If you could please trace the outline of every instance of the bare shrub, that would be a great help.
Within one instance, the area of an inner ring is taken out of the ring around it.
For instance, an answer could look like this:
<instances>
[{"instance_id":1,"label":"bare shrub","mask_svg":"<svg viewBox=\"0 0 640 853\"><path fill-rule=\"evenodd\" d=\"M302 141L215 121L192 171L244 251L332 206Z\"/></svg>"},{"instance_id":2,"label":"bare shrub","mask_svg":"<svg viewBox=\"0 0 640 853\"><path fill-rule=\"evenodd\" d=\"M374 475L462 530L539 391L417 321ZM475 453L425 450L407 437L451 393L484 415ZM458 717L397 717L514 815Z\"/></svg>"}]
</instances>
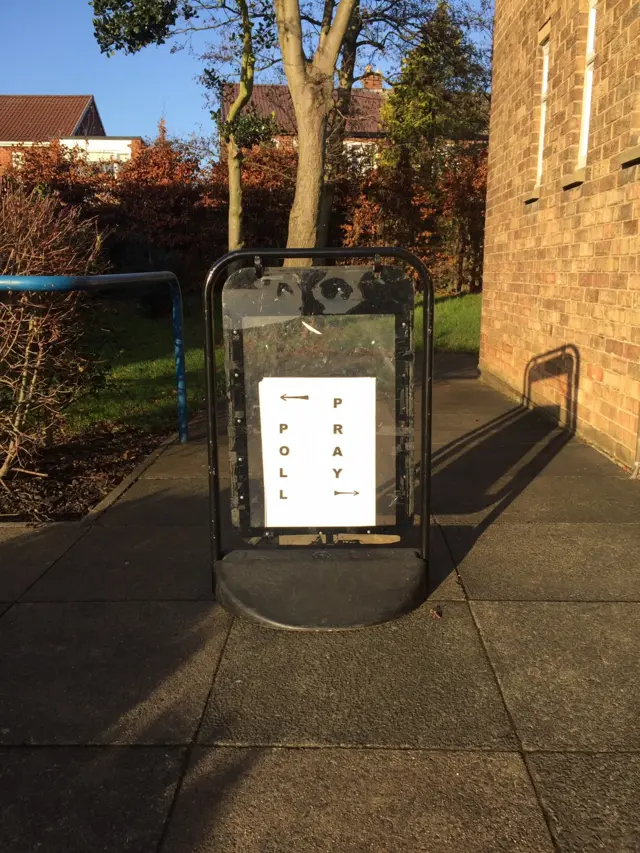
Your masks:
<instances>
[{"instance_id":1,"label":"bare shrub","mask_svg":"<svg viewBox=\"0 0 640 853\"><path fill-rule=\"evenodd\" d=\"M4 482L10 470L29 472L27 466L38 449L53 432L66 406L86 390L95 374L91 361L83 352L84 323L82 294L33 293L14 291L0 294L0 481ZM0 275L13 276L84 275L100 271L102 240L95 221L82 218L78 210L61 204L56 195L44 195L36 190L27 193L21 187L9 184L0 195Z\"/></svg>"}]
</instances>

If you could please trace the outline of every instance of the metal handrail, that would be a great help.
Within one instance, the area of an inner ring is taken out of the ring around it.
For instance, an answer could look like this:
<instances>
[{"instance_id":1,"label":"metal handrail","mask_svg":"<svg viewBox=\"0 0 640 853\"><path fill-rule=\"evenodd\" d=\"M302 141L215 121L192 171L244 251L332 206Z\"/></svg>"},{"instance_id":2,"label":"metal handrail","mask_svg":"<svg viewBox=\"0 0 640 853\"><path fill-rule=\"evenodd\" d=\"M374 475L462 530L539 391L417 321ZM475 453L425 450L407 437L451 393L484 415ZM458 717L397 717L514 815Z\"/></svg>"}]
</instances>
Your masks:
<instances>
[{"instance_id":1,"label":"metal handrail","mask_svg":"<svg viewBox=\"0 0 640 853\"><path fill-rule=\"evenodd\" d=\"M188 414L184 347L182 297L179 281L174 273L168 271L152 272L87 276L0 276L0 292L17 292L62 293L79 291L87 292L116 289L128 285L139 285L151 283L168 284L171 292L175 366L176 372L178 423L179 442L184 443L188 442Z\"/></svg>"}]
</instances>

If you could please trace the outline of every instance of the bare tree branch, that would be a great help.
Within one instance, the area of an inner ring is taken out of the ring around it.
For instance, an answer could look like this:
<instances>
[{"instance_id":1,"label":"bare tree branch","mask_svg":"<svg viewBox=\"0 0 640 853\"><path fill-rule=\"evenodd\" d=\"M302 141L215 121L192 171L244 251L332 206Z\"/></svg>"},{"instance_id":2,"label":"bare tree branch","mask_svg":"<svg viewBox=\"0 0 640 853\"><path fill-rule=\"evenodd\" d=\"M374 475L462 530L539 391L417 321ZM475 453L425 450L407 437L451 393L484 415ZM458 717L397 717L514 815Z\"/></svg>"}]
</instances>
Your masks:
<instances>
[{"instance_id":1,"label":"bare tree branch","mask_svg":"<svg viewBox=\"0 0 640 853\"><path fill-rule=\"evenodd\" d=\"M330 31L333 14L335 6L335 0L325 0L322 18L320 26L319 48L322 48Z\"/></svg>"},{"instance_id":2,"label":"bare tree branch","mask_svg":"<svg viewBox=\"0 0 640 853\"><path fill-rule=\"evenodd\" d=\"M275 4L276 16L284 68L291 85L300 88L304 86L306 75L306 59L303 48L303 37L299 4L298 0L274 0Z\"/></svg>"},{"instance_id":3,"label":"bare tree branch","mask_svg":"<svg viewBox=\"0 0 640 853\"><path fill-rule=\"evenodd\" d=\"M336 10L334 19L324 41L320 43L314 59L314 63L320 71L333 76L336 64L351 17L357 0L340 0Z\"/></svg>"}]
</instances>

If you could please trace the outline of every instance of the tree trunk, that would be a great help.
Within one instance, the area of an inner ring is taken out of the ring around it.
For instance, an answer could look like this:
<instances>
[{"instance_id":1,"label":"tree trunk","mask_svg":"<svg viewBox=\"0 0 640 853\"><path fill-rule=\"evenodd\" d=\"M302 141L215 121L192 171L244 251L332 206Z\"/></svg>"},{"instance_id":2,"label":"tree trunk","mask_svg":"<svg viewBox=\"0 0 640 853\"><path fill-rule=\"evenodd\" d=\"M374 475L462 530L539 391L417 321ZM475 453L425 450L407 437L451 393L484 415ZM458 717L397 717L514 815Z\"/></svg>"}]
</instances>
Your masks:
<instances>
[{"instance_id":1,"label":"tree trunk","mask_svg":"<svg viewBox=\"0 0 640 853\"><path fill-rule=\"evenodd\" d=\"M320 211L318 224L317 243L317 247L325 247L328 245L331 222L331 218L335 193L335 184L328 175L324 182L320 207Z\"/></svg>"},{"instance_id":2,"label":"tree trunk","mask_svg":"<svg viewBox=\"0 0 640 853\"><path fill-rule=\"evenodd\" d=\"M320 100L313 97L313 92L303 92L301 102L296 112L298 131L298 165L295 196L290 215L287 248L315 248L317 243L321 201L324 178L325 141L327 119L327 108Z\"/></svg>"},{"instance_id":3,"label":"tree trunk","mask_svg":"<svg viewBox=\"0 0 640 853\"><path fill-rule=\"evenodd\" d=\"M360 3L356 2L342 45L342 59L338 74L339 87L333 108L329 115L328 122L327 146L325 174L321 204L317 243L320 248L328 245L333 205L336 194L336 183L344 171L345 161L345 144L347 120L351 110L352 89L354 84L358 39L362 31L363 24L360 12Z\"/></svg>"},{"instance_id":4,"label":"tree trunk","mask_svg":"<svg viewBox=\"0 0 640 853\"><path fill-rule=\"evenodd\" d=\"M336 65L353 11L357 0L330 0L325 0L318 46L310 63L305 53L299 0L274 0L278 32L283 62L296 115L299 155L295 197L289 221L288 248L315 248L317 244L319 215L324 177L325 143L328 114L332 104L334 79Z\"/></svg>"},{"instance_id":5,"label":"tree trunk","mask_svg":"<svg viewBox=\"0 0 640 853\"><path fill-rule=\"evenodd\" d=\"M229 194L228 231L228 249L231 251L242 248L244 244L243 230L242 149L237 143L234 134L234 125L251 98L253 90L255 66L255 56L252 38L252 21L247 0L238 0L238 9L241 16L243 37L241 63L240 82L238 94L227 115L226 130ZM232 264L228 269L229 275L236 267Z\"/></svg>"},{"instance_id":6,"label":"tree trunk","mask_svg":"<svg viewBox=\"0 0 640 853\"><path fill-rule=\"evenodd\" d=\"M351 88L353 84L353 73L351 79L340 89L332 111L329 115L327 125L326 157L318 226L317 243L318 248L328 246L333 205L336 194L336 184L344 174L346 162L344 146L346 131L347 117L350 111L351 95Z\"/></svg>"},{"instance_id":7,"label":"tree trunk","mask_svg":"<svg viewBox=\"0 0 640 853\"><path fill-rule=\"evenodd\" d=\"M244 244L243 213L242 162L242 154L232 135L227 142L228 175L229 191L228 234L228 250L232 251L243 248Z\"/></svg>"}]
</instances>

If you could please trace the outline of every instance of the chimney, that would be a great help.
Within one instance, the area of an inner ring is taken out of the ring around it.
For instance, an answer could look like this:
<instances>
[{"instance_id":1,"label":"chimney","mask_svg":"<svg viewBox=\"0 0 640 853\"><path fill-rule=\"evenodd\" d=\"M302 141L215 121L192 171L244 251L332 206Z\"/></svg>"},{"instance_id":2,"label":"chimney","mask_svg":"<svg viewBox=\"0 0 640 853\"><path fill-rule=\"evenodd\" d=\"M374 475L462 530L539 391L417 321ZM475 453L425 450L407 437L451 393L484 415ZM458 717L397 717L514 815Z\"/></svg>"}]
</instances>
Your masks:
<instances>
[{"instance_id":1,"label":"chimney","mask_svg":"<svg viewBox=\"0 0 640 853\"><path fill-rule=\"evenodd\" d=\"M368 65L365 69L365 73L363 79L364 88L370 91L381 92L383 91L383 76L379 69L374 72L372 66Z\"/></svg>"}]
</instances>

